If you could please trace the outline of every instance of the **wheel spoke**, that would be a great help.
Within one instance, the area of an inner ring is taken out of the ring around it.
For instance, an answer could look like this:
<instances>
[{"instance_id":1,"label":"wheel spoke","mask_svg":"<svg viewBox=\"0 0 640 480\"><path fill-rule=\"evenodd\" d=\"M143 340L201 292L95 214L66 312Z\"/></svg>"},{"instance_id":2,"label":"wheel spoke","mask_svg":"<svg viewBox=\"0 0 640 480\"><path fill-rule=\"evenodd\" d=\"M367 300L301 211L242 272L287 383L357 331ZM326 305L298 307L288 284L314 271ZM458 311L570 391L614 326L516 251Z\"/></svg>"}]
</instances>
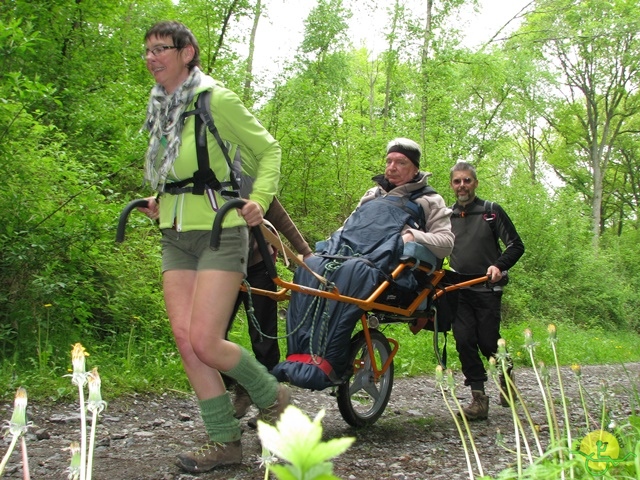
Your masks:
<instances>
[{"instance_id":1,"label":"wheel spoke","mask_svg":"<svg viewBox=\"0 0 640 480\"><path fill-rule=\"evenodd\" d=\"M377 402L380 396L380 392L376 385L374 381L368 381L363 387L366 392L370 395L375 402Z\"/></svg>"},{"instance_id":2,"label":"wheel spoke","mask_svg":"<svg viewBox=\"0 0 640 480\"><path fill-rule=\"evenodd\" d=\"M370 374L367 370L361 370L355 375L350 383L349 390L349 394L352 396L362 389L365 389L365 385L368 384L367 379Z\"/></svg>"},{"instance_id":3,"label":"wheel spoke","mask_svg":"<svg viewBox=\"0 0 640 480\"><path fill-rule=\"evenodd\" d=\"M375 375L373 365L383 365L389 357L391 350L388 340L378 330L370 330L371 342L374 354L372 359L364 337L361 331L358 337L354 337L352 355L354 370L353 374L349 380L338 388L338 405L343 416L350 425L358 427L373 424L383 412L387 404L393 383L393 362L389 365L388 369L379 377L378 381L374 381Z\"/></svg>"},{"instance_id":4,"label":"wheel spoke","mask_svg":"<svg viewBox=\"0 0 640 480\"><path fill-rule=\"evenodd\" d=\"M361 349L358 357L357 355L359 366L351 380L349 390L350 395L357 393L360 389L365 389L371 374L371 363L367 352L365 349Z\"/></svg>"}]
</instances>

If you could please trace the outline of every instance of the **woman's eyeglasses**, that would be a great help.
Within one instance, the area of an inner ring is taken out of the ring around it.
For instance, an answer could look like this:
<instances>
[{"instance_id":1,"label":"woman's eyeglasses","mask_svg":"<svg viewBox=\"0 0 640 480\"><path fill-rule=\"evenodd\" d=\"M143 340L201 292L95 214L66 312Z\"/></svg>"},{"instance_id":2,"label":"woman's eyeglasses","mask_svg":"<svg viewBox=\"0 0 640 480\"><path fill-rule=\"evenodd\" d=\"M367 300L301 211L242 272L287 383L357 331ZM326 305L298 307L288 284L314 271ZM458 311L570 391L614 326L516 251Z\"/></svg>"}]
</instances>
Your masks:
<instances>
[{"instance_id":1,"label":"woman's eyeglasses","mask_svg":"<svg viewBox=\"0 0 640 480\"><path fill-rule=\"evenodd\" d=\"M145 50L141 55L142 59L146 59L149 53L153 54L154 57L161 55L164 51L178 48L175 46L165 45L161 45L155 47L151 49L145 49Z\"/></svg>"},{"instance_id":2,"label":"woman's eyeglasses","mask_svg":"<svg viewBox=\"0 0 640 480\"><path fill-rule=\"evenodd\" d=\"M452 184L454 185L458 185L462 184L469 185L475 180L469 177L464 177L466 178L456 178L452 180Z\"/></svg>"}]
</instances>

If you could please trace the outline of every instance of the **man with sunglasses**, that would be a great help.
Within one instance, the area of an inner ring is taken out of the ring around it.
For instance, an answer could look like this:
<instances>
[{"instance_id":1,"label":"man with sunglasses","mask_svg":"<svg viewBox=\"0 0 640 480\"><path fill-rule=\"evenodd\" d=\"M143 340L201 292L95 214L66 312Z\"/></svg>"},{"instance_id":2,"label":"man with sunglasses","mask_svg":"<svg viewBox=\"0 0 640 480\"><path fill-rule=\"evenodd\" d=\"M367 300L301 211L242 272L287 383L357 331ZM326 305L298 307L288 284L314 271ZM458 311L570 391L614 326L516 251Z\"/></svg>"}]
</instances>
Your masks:
<instances>
[{"instance_id":1,"label":"man with sunglasses","mask_svg":"<svg viewBox=\"0 0 640 480\"><path fill-rule=\"evenodd\" d=\"M524 253L524 245L511 220L502 207L494 202L488 202L477 197L475 191L478 186L477 174L473 165L461 161L450 169L450 184L456 197L451 222L455 238L454 248L450 258L450 268L458 273L477 276L487 274L489 282L458 291L457 311L453 325L453 332L466 385L470 387L472 395L471 403L462 410L468 420L482 420L488 418L489 402L484 386L487 375L481 355L488 359L495 355L500 334L502 287L506 282L506 273ZM501 374L500 383L503 391L507 392L507 380ZM500 402L502 406L508 406L507 400L501 393ZM514 380L510 366L507 373ZM502 251L500 241L507 247Z\"/></svg>"}]
</instances>

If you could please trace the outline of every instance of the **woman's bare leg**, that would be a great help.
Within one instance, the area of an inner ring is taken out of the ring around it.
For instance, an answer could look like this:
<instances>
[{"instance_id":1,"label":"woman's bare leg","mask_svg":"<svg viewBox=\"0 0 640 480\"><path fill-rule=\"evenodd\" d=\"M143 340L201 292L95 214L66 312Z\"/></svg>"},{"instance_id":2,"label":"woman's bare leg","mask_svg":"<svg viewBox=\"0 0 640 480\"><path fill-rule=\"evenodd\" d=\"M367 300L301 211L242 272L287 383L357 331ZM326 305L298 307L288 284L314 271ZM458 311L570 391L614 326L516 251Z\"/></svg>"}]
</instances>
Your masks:
<instances>
[{"instance_id":1,"label":"woman's bare leg","mask_svg":"<svg viewBox=\"0 0 640 480\"><path fill-rule=\"evenodd\" d=\"M187 270L171 270L164 273L164 283L165 301L175 340L188 378L198 398L203 399L215 397L223 394L226 390L217 370L217 368L228 369L236 365L240 357L240 349L235 344L224 340L225 330L242 277L241 273L208 270L199 272Z\"/></svg>"}]
</instances>

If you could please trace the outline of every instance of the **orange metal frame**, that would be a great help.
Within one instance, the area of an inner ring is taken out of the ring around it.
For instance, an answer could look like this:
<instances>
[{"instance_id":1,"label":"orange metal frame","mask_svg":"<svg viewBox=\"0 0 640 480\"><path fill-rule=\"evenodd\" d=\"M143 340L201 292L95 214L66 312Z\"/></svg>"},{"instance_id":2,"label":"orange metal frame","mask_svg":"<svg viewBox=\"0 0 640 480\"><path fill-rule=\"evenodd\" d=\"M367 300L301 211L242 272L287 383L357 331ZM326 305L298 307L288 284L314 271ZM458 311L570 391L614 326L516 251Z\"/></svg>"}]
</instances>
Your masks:
<instances>
[{"instance_id":1,"label":"orange metal frame","mask_svg":"<svg viewBox=\"0 0 640 480\"><path fill-rule=\"evenodd\" d=\"M445 275L445 271L440 269L431 273L429 282L408 307L404 308L391 306L378 301L381 294L391 285L389 281L383 281L368 298L364 299L341 295L337 288L322 290L288 282L276 276L272 279L279 289L275 292L255 288L251 288L252 293L268 296L277 301L289 300L291 292L299 292L341 302L354 304L366 312L377 311L397 315L406 318L407 323L419 318L425 318L413 316L417 309L430 295L433 301L448 292L487 281L488 277L484 276L468 281L444 287L438 287L439 283ZM361 320L369 354L376 381L387 371L400 346L396 340L388 338L393 347L391 354L385 363L380 369L376 364L366 313ZM242 199L233 199L225 203L220 209L214 220L211 239L211 248L215 250L219 247L220 233L224 216L233 208L242 208L246 201ZM118 243L124 241L126 224L129 213L136 208L147 207L147 199L138 199L130 202L123 210L119 218L116 237ZM394 280L407 268L414 268L428 273L432 270L411 260L399 264L390 275ZM269 257L263 235L259 228L255 227L255 237L260 239L258 243L261 249L265 249L263 257Z\"/></svg>"},{"instance_id":2,"label":"orange metal frame","mask_svg":"<svg viewBox=\"0 0 640 480\"><path fill-rule=\"evenodd\" d=\"M467 281L442 287L437 287L445 274L445 270L439 269L430 274L429 281L410 305L405 308L397 307L382 303L378 301L383 292L389 287L390 283L387 279L381 283L368 298L364 299L341 295L337 288L322 290L301 285L278 278L272 279L279 289L275 292L255 288L251 288L251 293L268 296L277 301L289 300L291 292L298 292L323 298L356 305L366 312L377 311L407 317L407 322L411 319L419 306L430 296L434 300L449 292L481 283L486 282L488 277L484 276ZM382 367L377 365L366 314L361 317L361 322L375 381L385 374L392 362L399 348L399 343L394 338L386 338L393 347L389 356ZM390 275L395 281L406 268L414 268L428 273L431 269L410 260L398 265ZM363 367L363 362L357 358L354 365L354 372ZM242 289L246 290L243 285Z\"/></svg>"}]
</instances>

